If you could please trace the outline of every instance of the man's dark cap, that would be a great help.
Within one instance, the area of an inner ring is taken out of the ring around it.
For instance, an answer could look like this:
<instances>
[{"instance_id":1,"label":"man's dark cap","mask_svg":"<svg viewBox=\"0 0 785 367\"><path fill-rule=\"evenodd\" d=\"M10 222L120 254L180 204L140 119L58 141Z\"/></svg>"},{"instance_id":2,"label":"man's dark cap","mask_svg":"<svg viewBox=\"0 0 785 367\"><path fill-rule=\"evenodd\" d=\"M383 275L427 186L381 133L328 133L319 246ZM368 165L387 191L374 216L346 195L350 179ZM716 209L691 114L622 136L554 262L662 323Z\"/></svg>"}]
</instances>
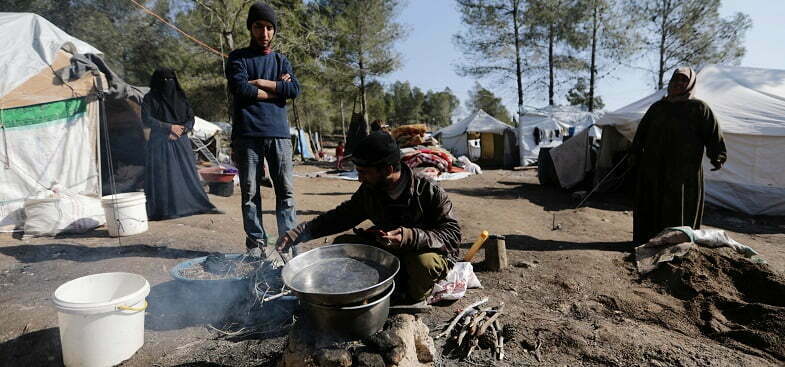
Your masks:
<instances>
[{"instance_id":1,"label":"man's dark cap","mask_svg":"<svg viewBox=\"0 0 785 367\"><path fill-rule=\"evenodd\" d=\"M277 20L275 12L273 8L266 4L258 2L251 6L248 13L247 22L247 27L249 31L253 23L259 20L264 20L270 22L273 26L277 33Z\"/></svg>"},{"instance_id":2,"label":"man's dark cap","mask_svg":"<svg viewBox=\"0 0 785 367\"><path fill-rule=\"evenodd\" d=\"M393 165L401 159L400 150L397 143L390 134L382 131L376 131L363 138L356 145L351 155L345 157L351 159L355 165L365 167L385 165Z\"/></svg>"}]
</instances>

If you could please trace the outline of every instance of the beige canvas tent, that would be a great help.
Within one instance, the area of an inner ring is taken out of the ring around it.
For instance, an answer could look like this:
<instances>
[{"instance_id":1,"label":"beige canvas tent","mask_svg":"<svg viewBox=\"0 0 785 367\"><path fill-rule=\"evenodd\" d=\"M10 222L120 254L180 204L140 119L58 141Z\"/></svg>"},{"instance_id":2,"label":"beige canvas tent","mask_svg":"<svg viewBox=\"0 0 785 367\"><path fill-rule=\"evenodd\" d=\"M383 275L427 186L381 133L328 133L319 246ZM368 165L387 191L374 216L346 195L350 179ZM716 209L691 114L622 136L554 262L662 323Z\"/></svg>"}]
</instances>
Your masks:
<instances>
[{"instance_id":1,"label":"beige canvas tent","mask_svg":"<svg viewBox=\"0 0 785 367\"><path fill-rule=\"evenodd\" d=\"M69 35L38 15L27 13L0 13L0 62L0 180L0 231L16 230L24 222L24 200L57 186L72 193L98 198L106 192L102 192L102 175L114 174L115 188L124 184L123 177L129 177L127 190L139 187L144 159L144 141L139 114L140 90L124 83L109 70L98 56L101 52L88 44ZM105 102L101 103L99 92L106 94ZM103 135L102 120L107 128Z\"/></svg>"},{"instance_id":2,"label":"beige canvas tent","mask_svg":"<svg viewBox=\"0 0 785 367\"><path fill-rule=\"evenodd\" d=\"M0 75L0 123L2 127L0 145L0 230L12 230L22 224L24 200L38 192L58 184L73 192L97 197L101 195L99 152L99 104L96 95L97 87L103 80L101 74L85 74L82 78L65 82L56 75L57 70L69 67L73 53L101 53L93 47L66 34L44 19L34 14L0 13L0 34L16 36L0 38Z\"/></svg>"}]
</instances>

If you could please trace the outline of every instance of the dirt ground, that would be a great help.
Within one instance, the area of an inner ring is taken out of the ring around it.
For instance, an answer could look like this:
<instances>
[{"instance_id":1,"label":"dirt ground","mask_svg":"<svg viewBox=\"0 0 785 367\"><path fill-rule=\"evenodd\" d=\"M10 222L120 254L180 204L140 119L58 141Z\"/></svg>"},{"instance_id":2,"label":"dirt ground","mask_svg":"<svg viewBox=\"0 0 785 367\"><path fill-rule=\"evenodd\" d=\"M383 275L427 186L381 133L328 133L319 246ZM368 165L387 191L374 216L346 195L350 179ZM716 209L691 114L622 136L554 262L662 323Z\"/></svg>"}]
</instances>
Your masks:
<instances>
[{"instance_id":1,"label":"dirt ground","mask_svg":"<svg viewBox=\"0 0 785 367\"><path fill-rule=\"evenodd\" d=\"M785 219L748 217L710 208L704 220L705 226L726 229L732 238L757 250L768 265L754 264L724 250L699 251L658 270L651 276L641 280L631 260L632 215L621 194L595 196L579 210L569 192L540 186L533 171L490 170L479 176L441 183L451 197L463 231L465 248L484 230L505 236L511 267L503 272L482 271L482 251L474 261L484 289L470 290L466 298L454 303L438 306L422 317L433 330L447 322L457 309L487 295L491 304L505 302L506 311L502 323L516 326L516 339L507 343L507 360L494 363L486 350L476 354L467 362L447 355L442 366L494 365L499 366L547 365L674 366L772 366L785 364L785 280ZM274 366L286 341L283 331L229 341L205 325L218 323L225 315L206 295L186 292L167 272L177 263L213 252L233 253L244 251L239 192L229 198L209 196L224 215L203 215L151 223L148 233L119 239L108 237L105 228L80 236L24 239L0 233L0 366L58 365L62 363L56 311L50 300L56 287L69 280L94 273L124 271L143 275L152 285L146 318L145 345L123 366ZM359 185L355 182L323 178L295 178L299 219L305 221L348 199ZM267 188L264 194L264 218L266 229L275 232L273 193ZM315 172L325 168L303 165L295 167L298 173ZM553 230L554 221L561 229Z\"/></svg>"}]
</instances>

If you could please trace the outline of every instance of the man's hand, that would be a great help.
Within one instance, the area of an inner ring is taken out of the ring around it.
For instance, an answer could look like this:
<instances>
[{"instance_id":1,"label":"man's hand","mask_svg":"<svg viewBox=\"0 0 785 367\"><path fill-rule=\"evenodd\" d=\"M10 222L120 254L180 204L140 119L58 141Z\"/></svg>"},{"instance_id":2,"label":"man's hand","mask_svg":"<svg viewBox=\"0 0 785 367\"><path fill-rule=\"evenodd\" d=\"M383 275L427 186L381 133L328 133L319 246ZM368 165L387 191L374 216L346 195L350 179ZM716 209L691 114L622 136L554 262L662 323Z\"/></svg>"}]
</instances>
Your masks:
<instances>
[{"instance_id":1,"label":"man's hand","mask_svg":"<svg viewBox=\"0 0 785 367\"><path fill-rule=\"evenodd\" d=\"M291 75L287 73L280 75L280 80L286 82L290 82L291 80Z\"/></svg>"},{"instance_id":2,"label":"man's hand","mask_svg":"<svg viewBox=\"0 0 785 367\"><path fill-rule=\"evenodd\" d=\"M398 228L388 232L381 236L382 239L389 241L389 247L399 248L401 247L403 236L403 228Z\"/></svg>"},{"instance_id":3,"label":"man's hand","mask_svg":"<svg viewBox=\"0 0 785 367\"><path fill-rule=\"evenodd\" d=\"M288 231L282 236L278 240L275 246L277 251L282 252L287 251L289 247L297 243L307 226L309 222L305 222L300 224L296 227ZM308 240L307 238L303 240Z\"/></svg>"},{"instance_id":4,"label":"man's hand","mask_svg":"<svg viewBox=\"0 0 785 367\"><path fill-rule=\"evenodd\" d=\"M721 163L717 161L713 161L712 159L711 163L714 168L711 169L711 171L716 171L722 168L722 163Z\"/></svg>"},{"instance_id":5,"label":"man's hand","mask_svg":"<svg viewBox=\"0 0 785 367\"><path fill-rule=\"evenodd\" d=\"M275 247L278 252L283 252L287 251L290 246L296 241L296 237L293 237L291 234L292 231L288 231L287 233L280 237L276 243Z\"/></svg>"},{"instance_id":6,"label":"man's hand","mask_svg":"<svg viewBox=\"0 0 785 367\"><path fill-rule=\"evenodd\" d=\"M260 89L262 89L268 92L275 92L277 86L276 81L274 81L263 79L257 79L249 81L249 83L255 86Z\"/></svg>"},{"instance_id":7,"label":"man's hand","mask_svg":"<svg viewBox=\"0 0 785 367\"><path fill-rule=\"evenodd\" d=\"M173 133L170 133L169 135L169 139L175 141L173 140L178 140L179 138L179 136Z\"/></svg>"},{"instance_id":8,"label":"man's hand","mask_svg":"<svg viewBox=\"0 0 785 367\"><path fill-rule=\"evenodd\" d=\"M175 134L178 137L180 137L183 133L185 129L185 127L181 125L172 124L170 129L171 133Z\"/></svg>"},{"instance_id":9,"label":"man's hand","mask_svg":"<svg viewBox=\"0 0 785 367\"><path fill-rule=\"evenodd\" d=\"M268 92L262 89L258 89L257 98L259 100L265 100L275 98L278 96L274 93Z\"/></svg>"}]
</instances>

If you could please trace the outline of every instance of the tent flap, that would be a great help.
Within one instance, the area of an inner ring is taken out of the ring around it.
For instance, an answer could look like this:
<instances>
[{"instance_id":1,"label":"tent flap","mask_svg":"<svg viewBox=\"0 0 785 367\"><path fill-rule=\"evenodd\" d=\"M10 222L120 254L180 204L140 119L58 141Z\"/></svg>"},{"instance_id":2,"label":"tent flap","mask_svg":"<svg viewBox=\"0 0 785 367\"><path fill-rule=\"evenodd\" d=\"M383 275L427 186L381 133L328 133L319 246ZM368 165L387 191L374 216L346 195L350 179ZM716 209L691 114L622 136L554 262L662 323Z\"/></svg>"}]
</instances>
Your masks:
<instances>
[{"instance_id":1,"label":"tent flap","mask_svg":"<svg viewBox=\"0 0 785 367\"><path fill-rule=\"evenodd\" d=\"M53 63L57 52L64 46L68 46L71 51L79 53L86 53L101 54L101 52L88 44L69 35L42 17L31 13L0 13L0 34L14 36L0 37L0 55L0 97L4 96L33 76Z\"/></svg>"}]
</instances>

